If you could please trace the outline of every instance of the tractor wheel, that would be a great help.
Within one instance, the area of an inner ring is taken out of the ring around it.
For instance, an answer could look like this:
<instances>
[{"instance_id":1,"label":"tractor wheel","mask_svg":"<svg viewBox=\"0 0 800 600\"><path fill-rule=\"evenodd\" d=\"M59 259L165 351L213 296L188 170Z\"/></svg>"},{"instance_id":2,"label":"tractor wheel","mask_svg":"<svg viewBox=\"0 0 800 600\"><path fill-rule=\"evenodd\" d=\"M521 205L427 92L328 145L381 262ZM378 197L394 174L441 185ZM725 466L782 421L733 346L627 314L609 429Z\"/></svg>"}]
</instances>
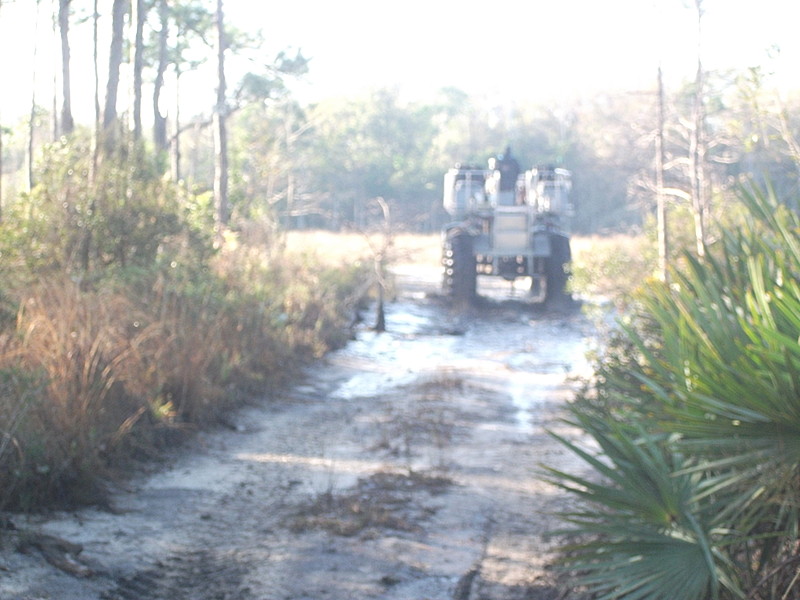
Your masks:
<instances>
[{"instance_id":1,"label":"tractor wheel","mask_svg":"<svg viewBox=\"0 0 800 600\"><path fill-rule=\"evenodd\" d=\"M571 259L571 252L569 238L558 234L550 234L550 255L545 260L545 304L559 306L571 301L571 296L566 289L569 276L566 268Z\"/></svg>"},{"instance_id":2,"label":"tractor wheel","mask_svg":"<svg viewBox=\"0 0 800 600\"><path fill-rule=\"evenodd\" d=\"M445 294L460 302L472 302L476 295L477 276L476 261L473 251L473 241L470 235L461 231L456 231L447 234L444 244L442 261L444 268L444 274L443 285Z\"/></svg>"}]
</instances>

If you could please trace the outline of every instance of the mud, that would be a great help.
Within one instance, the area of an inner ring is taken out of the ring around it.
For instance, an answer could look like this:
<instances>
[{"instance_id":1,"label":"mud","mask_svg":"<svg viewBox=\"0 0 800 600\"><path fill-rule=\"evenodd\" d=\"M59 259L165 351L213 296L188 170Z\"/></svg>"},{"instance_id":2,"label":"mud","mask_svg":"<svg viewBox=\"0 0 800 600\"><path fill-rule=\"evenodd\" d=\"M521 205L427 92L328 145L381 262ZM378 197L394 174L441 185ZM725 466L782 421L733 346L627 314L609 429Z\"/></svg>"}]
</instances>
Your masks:
<instances>
[{"instance_id":1,"label":"mud","mask_svg":"<svg viewBox=\"0 0 800 600\"><path fill-rule=\"evenodd\" d=\"M91 509L42 517L10 516L18 528L59 537L82 546L80 577L53 567L35 549L24 555L14 549L14 534L5 534L0 559L0 598L4 600L165 600L458 599L495 600L577 598L552 572L554 512L564 507L565 497L541 479L540 464L564 468L572 465L572 457L546 434L547 429L574 436L559 420L574 387L571 377L588 372L585 353L593 339L593 327L575 310L551 314L528 305L518 291L502 288L481 290L487 297L477 309L453 312L437 296L438 272L397 268L399 297L387 306L387 333L369 331L369 315L354 341L309 369L304 378L286 392L265 391L264 401L231 415L232 430L201 433L159 472L137 478L113 496L114 511Z\"/></svg>"}]
</instances>

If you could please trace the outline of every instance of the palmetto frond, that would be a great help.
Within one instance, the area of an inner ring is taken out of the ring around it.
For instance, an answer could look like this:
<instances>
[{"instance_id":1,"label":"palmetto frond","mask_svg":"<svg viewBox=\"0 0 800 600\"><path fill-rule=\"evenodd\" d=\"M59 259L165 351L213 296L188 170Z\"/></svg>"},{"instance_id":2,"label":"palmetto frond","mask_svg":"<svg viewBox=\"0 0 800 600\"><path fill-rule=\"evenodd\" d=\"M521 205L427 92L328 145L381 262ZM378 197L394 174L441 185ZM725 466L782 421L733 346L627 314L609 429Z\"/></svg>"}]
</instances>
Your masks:
<instances>
[{"instance_id":1,"label":"palmetto frond","mask_svg":"<svg viewBox=\"0 0 800 600\"><path fill-rule=\"evenodd\" d=\"M688 465L686 459L667 450L670 439L617 425L609 427L586 418L577 411L576 420L599 444L602 453L598 456L563 438L555 436L594 469L599 477L584 477L550 469L550 480L560 487L582 497L584 509L561 514L562 519L572 525L565 532L579 533L583 541L565 547L565 565L579 573L578 582L592 590L601 598L695 600L701 598L718 598L720 586L738 594L738 588L725 557L714 549L726 535L723 531L714 529L714 516L701 514L702 507L695 502L701 478L690 472L678 473ZM680 574L680 587L675 585L676 574Z\"/></svg>"},{"instance_id":2,"label":"palmetto frond","mask_svg":"<svg viewBox=\"0 0 800 600\"><path fill-rule=\"evenodd\" d=\"M564 515L584 541L566 549L567 562L584 574L580 580L602 598L698 600L752 596L754 587L792 564L778 557L798 539L800 515L800 217L767 194L744 193L743 198L751 219L725 234L703 260L686 255L685 267L674 273L672 286L655 284L642 292L640 321L624 330L633 351L628 359L604 368L603 397L638 407L646 397L648 410L615 411L605 416L595 401L582 398L571 406L572 422L596 440L601 450L597 457L562 438L562 442L594 469L598 477L582 477L550 470L555 483L579 496L587 508Z\"/></svg>"}]
</instances>

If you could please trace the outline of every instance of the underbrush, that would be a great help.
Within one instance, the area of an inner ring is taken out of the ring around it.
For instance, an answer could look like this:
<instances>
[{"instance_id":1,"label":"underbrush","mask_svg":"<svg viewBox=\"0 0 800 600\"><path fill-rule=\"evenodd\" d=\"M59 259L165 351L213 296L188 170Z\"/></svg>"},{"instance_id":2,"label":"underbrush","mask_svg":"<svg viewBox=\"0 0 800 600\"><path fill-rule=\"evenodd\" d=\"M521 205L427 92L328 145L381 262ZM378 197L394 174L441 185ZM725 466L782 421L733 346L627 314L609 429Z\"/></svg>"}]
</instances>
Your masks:
<instances>
[{"instance_id":1,"label":"underbrush","mask_svg":"<svg viewBox=\"0 0 800 600\"><path fill-rule=\"evenodd\" d=\"M289 251L268 256L257 246L223 250L201 267L185 268L173 262L163 269L127 270L88 285L64 275L41 276L4 289L0 325L0 509L26 510L103 501L103 483L139 458L151 458L188 431L224 419L225 413L251 394L264 394L284 382L298 366L344 342L365 274L358 266L322 266Z\"/></svg>"},{"instance_id":2,"label":"underbrush","mask_svg":"<svg viewBox=\"0 0 800 600\"><path fill-rule=\"evenodd\" d=\"M644 235L617 234L609 236L595 236L573 237L571 241L572 256L570 290L581 297L603 300L623 305L632 297L634 290L647 280L652 279L656 266L656 250L654 244Z\"/></svg>"},{"instance_id":3,"label":"underbrush","mask_svg":"<svg viewBox=\"0 0 800 600\"><path fill-rule=\"evenodd\" d=\"M551 480L578 501L562 514L571 542L562 546L564 567L574 585L583 585L597 598L693 600L790 600L800 598L798 567L800 516L797 499L800 488L800 313L800 215L796 198L779 199L769 191L742 189L738 212L743 217L725 228L700 258L686 252L670 271L669 284L652 280L637 291L626 319L595 365L595 375L568 408L567 422L587 435L577 442L556 436L587 468L574 473L549 469ZM675 587L675 574L680 573L681 587Z\"/></svg>"},{"instance_id":4,"label":"underbrush","mask_svg":"<svg viewBox=\"0 0 800 600\"><path fill-rule=\"evenodd\" d=\"M598 302L611 302L623 307L634 298L636 290L644 282L652 280L656 272L657 249L653 241L646 234L625 234L571 236L571 254L569 290L578 297ZM330 265L352 262L355 257L369 257L373 249L381 245L380 233L369 236L359 233L337 233L322 231L287 231L285 242L286 248ZM429 268L440 268L442 247L441 235L398 233L391 236L390 263L395 266L412 264Z\"/></svg>"},{"instance_id":5,"label":"underbrush","mask_svg":"<svg viewBox=\"0 0 800 600\"><path fill-rule=\"evenodd\" d=\"M0 226L0 510L27 510L101 502L105 483L142 459L152 459L194 429L225 420L227 412L250 396L264 395L285 382L300 365L345 342L356 306L367 287L368 271L356 255L346 262L325 262L300 249L288 250L249 214L236 214L226 228L216 222L212 194L193 192L164 178L161 158L134 142L92 164L91 140L85 131L44 148L36 168L36 186L28 193L6 201Z\"/></svg>"}]
</instances>

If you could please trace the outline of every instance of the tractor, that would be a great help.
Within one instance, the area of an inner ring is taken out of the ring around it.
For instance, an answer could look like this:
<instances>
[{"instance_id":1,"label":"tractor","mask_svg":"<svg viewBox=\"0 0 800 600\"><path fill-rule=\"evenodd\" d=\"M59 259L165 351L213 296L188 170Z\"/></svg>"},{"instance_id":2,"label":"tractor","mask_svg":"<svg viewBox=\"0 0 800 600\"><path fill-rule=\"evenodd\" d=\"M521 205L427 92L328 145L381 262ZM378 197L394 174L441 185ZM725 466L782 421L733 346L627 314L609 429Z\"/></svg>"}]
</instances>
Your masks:
<instances>
[{"instance_id":1,"label":"tractor","mask_svg":"<svg viewBox=\"0 0 800 600\"><path fill-rule=\"evenodd\" d=\"M443 205L452 220L442 230L443 287L445 294L455 301L470 302L477 298L477 277L500 277L512 283L521 278L530 280L530 294L533 300L547 304L563 302L570 299L566 286L568 278L567 265L571 259L568 221L573 212L569 197L571 186L571 174L567 169L551 166L537 166L523 172L507 148L504 154L489 159L487 168L458 164L448 170L444 177Z\"/></svg>"}]
</instances>

